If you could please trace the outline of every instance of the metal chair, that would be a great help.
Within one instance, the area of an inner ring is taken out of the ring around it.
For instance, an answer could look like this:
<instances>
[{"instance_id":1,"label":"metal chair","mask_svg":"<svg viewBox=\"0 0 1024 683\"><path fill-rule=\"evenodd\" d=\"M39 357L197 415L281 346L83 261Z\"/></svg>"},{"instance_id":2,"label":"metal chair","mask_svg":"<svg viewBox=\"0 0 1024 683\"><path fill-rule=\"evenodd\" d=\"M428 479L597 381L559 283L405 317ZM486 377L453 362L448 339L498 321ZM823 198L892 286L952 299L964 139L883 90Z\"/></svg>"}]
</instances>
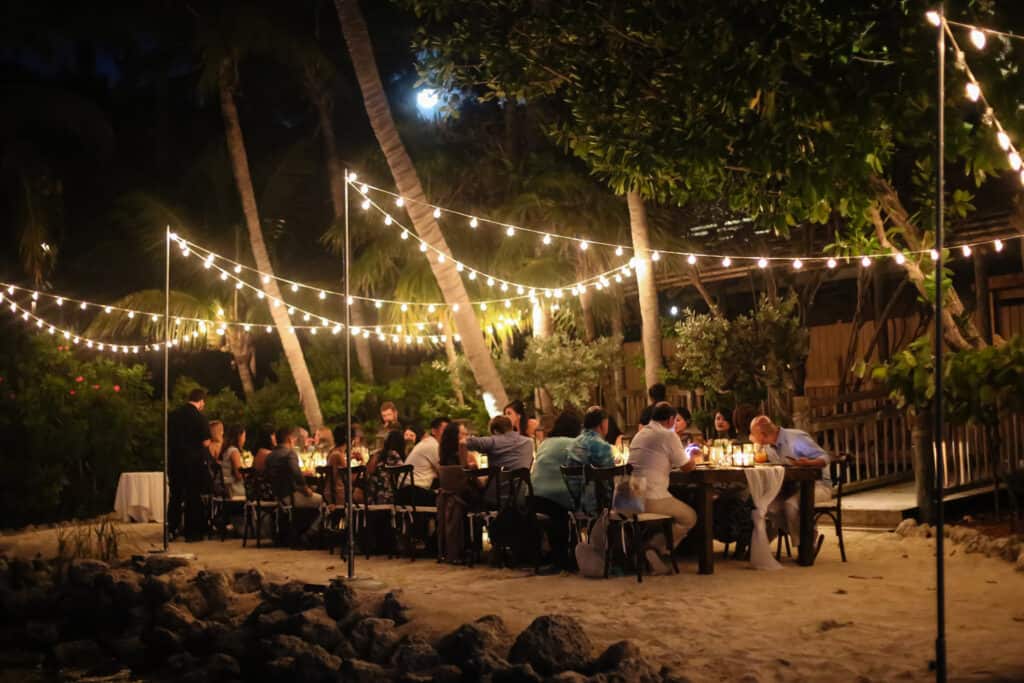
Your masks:
<instances>
[{"instance_id":1,"label":"metal chair","mask_svg":"<svg viewBox=\"0 0 1024 683\"><path fill-rule=\"evenodd\" d=\"M503 473L499 467L476 468L465 468L466 474L470 481L470 486L475 489L478 494L474 506L467 509L466 516L469 527L469 546L466 553L468 566L473 567L474 561L479 561L482 553L482 536L480 540L481 548L477 547L476 531L478 524L482 531L488 527L490 523L497 515L501 507L502 489L501 477ZM493 490L495 505L492 507L486 496ZM475 484L483 478L483 485Z\"/></svg>"},{"instance_id":2,"label":"metal chair","mask_svg":"<svg viewBox=\"0 0 1024 683\"><path fill-rule=\"evenodd\" d=\"M842 562L847 562L842 523L842 508L843 486L848 479L851 465L851 458L848 454L843 453L831 458L828 465L832 486L833 497L828 501L814 504L814 523L816 527L821 517L828 517L833 524L837 538ZM776 560L780 559L782 546L785 542L787 557L792 557L789 533L779 529L776 552ZM819 535L815 549L815 558L819 552L824 542L824 535Z\"/></svg>"},{"instance_id":3,"label":"metal chair","mask_svg":"<svg viewBox=\"0 0 1024 683\"><path fill-rule=\"evenodd\" d=\"M264 518L269 515L274 520L275 538L279 530L280 516L285 510L274 494L272 486L266 476L252 468L247 468L242 470L246 490L245 511L245 522L243 528L243 547L246 547L250 531L254 532L257 548L261 548L262 528ZM287 511L290 519L290 507Z\"/></svg>"},{"instance_id":4,"label":"metal chair","mask_svg":"<svg viewBox=\"0 0 1024 683\"><path fill-rule=\"evenodd\" d=\"M584 510L583 503L587 484L585 476L584 466L579 464L561 466L560 469L563 480L573 505L568 515L571 545L582 541L584 536L584 530L588 531L596 519L595 515Z\"/></svg>"},{"instance_id":5,"label":"metal chair","mask_svg":"<svg viewBox=\"0 0 1024 683\"><path fill-rule=\"evenodd\" d=\"M417 521L426 521L421 518L417 520L417 515L430 515L436 517L437 513L436 505L418 505L416 499L418 492L414 480L414 465L384 466L393 493L392 500L392 522L395 532L401 536L409 548L411 560L415 560L415 540L422 540L425 544L429 542L428 534L424 533L422 538L417 539ZM407 496L409 502L404 502Z\"/></svg>"},{"instance_id":6,"label":"metal chair","mask_svg":"<svg viewBox=\"0 0 1024 683\"><path fill-rule=\"evenodd\" d=\"M584 469L586 484L594 483L599 517L603 511L608 510L609 538L613 526L618 524L624 557L630 557L631 551L636 568L638 583L642 582L644 562L644 549L640 541L640 536L643 525L659 525L666 538L672 566L674 573L679 574L679 568L673 553L674 546L672 528L673 518L668 515L653 513L626 513L613 510L613 497L616 478L631 475L633 468L631 464L605 468L595 468L589 464ZM605 578L608 577L611 554L611 542L606 545L604 569ZM626 540L629 536L631 543Z\"/></svg>"},{"instance_id":7,"label":"metal chair","mask_svg":"<svg viewBox=\"0 0 1024 683\"><path fill-rule=\"evenodd\" d=\"M210 498L209 521L211 529L215 529L219 524L222 542L226 539L226 535L231 509L245 511L246 496L232 496L228 490L223 477L223 472L219 466L213 470L213 493Z\"/></svg>"}]
</instances>

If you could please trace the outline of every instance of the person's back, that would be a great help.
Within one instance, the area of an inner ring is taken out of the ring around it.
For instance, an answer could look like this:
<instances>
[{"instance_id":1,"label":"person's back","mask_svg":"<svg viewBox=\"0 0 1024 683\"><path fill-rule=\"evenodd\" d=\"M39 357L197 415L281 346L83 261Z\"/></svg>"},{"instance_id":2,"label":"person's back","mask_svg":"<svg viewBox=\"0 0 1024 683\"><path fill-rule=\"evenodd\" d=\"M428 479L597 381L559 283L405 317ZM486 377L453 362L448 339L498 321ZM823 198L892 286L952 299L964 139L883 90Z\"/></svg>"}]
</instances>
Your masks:
<instances>
[{"instance_id":1,"label":"person's back","mask_svg":"<svg viewBox=\"0 0 1024 683\"><path fill-rule=\"evenodd\" d=\"M491 436L485 437L471 437L466 440L466 445L469 450L480 452L488 456L488 466L502 468L506 470L529 469L533 463L533 440L512 430L511 423L506 416L498 416L492 419L490 427Z\"/></svg>"},{"instance_id":2,"label":"person's back","mask_svg":"<svg viewBox=\"0 0 1024 683\"><path fill-rule=\"evenodd\" d=\"M297 463L297 455L293 449L283 445L278 445L265 459L265 475L270 482L276 497L283 499L291 496L295 491L297 487L295 480L293 463Z\"/></svg>"},{"instance_id":3,"label":"person's back","mask_svg":"<svg viewBox=\"0 0 1024 683\"><path fill-rule=\"evenodd\" d=\"M646 478L645 498L650 500L670 497L668 489L671 468L683 465L686 461L685 455L680 459L671 444L674 443L678 448L679 453L683 453L682 446L674 432L665 428L653 419L648 425L639 431L630 443L629 464L633 465L633 476Z\"/></svg>"},{"instance_id":4,"label":"person's back","mask_svg":"<svg viewBox=\"0 0 1024 683\"><path fill-rule=\"evenodd\" d=\"M572 450L575 439L567 436L554 436L546 439L538 449L531 476L534 491L534 495L542 497L557 503L567 509L573 509L573 504L562 475L561 467L570 463Z\"/></svg>"}]
</instances>

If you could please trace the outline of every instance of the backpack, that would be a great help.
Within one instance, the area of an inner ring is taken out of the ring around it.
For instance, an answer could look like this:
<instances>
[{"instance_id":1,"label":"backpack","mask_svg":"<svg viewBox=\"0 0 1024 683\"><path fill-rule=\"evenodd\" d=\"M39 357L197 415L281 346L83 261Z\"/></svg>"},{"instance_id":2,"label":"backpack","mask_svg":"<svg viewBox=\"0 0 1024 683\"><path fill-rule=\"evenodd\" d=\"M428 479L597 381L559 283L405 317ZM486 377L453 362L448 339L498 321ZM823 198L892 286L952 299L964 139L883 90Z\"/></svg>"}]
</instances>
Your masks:
<instances>
[{"instance_id":1,"label":"backpack","mask_svg":"<svg viewBox=\"0 0 1024 683\"><path fill-rule=\"evenodd\" d=\"M574 552L581 576L596 578L604 578L605 556L608 545L607 533L608 523L608 512L604 510L594 523L588 535L588 539L577 544Z\"/></svg>"}]
</instances>

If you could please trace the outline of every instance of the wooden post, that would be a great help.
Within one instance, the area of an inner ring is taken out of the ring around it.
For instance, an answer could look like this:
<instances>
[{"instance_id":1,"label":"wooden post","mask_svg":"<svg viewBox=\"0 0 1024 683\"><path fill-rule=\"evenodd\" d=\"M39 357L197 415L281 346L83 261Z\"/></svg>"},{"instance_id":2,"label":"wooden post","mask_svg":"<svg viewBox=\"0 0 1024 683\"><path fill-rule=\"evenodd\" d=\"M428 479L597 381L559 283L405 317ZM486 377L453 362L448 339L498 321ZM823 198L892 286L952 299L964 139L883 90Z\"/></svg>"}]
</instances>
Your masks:
<instances>
[{"instance_id":1,"label":"wooden post","mask_svg":"<svg viewBox=\"0 0 1024 683\"><path fill-rule=\"evenodd\" d=\"M809 399L805 396L793 396L792 401L793 410L792 415L793 423L795 428L810 433L812 429L812 422L809 403Z\"/></svg>"},{"instance_id":2,"label":"wooden post","mask_svg":"<svg viewBox=\"0 0 1024 683\"><path fill-rule=\"evenodd\" d=\"M991 344L993 340L993 333L990 306L990 298L988 282L988 272L985 249L980 245L975 247L973 260L977 324L983 338L987 344Z\"/></svg>"}]
</instances>

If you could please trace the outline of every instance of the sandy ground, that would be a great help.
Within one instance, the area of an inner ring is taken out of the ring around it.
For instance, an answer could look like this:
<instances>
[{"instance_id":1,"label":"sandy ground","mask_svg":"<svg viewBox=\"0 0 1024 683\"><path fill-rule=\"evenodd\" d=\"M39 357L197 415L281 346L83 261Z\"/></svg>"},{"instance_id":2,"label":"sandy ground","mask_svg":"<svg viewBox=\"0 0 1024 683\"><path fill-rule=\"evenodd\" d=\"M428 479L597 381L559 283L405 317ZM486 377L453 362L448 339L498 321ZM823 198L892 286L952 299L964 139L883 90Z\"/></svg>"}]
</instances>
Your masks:
<instances>
[{"instance_id":1,"label":"sandy ground","mask_svg":"<svg viewBox=\"0 0 1024 683\"><path fill-rule=\"evenodd\" d=\"M744 562L717 560L715 576L698 576L695 561L682 561L680 576L649 577L639 586L633 577L598 580L567 576L537 577L526 571L440 565L430 559L356 559L359 591L399 589L415 623L428 637L489 613L500 615L514 632L544 613L564 613L580 618L598 647L627 637L638 642L645 653L677 668L695 683L706 681L934 681L928 670L935 633L934 539L902 538L890 533L846 532L848 563L841 563L834 538L829 536L814 568L804 568L784 559L784 571L757 572ZM965 553L947 545L947 630L951 681L1024 681L1024 576L1003 560ZM240 540L172 544L171 551L191 553L210 569L260 569L269 576L321 583L346 571L343 559L325 552L239 546ZM50 530L0 538L0 552L30 556L53 553L54 533ZM126 552L144 552L160 543L159 525L124 525Z\"/></svg>"}]
</instances>

